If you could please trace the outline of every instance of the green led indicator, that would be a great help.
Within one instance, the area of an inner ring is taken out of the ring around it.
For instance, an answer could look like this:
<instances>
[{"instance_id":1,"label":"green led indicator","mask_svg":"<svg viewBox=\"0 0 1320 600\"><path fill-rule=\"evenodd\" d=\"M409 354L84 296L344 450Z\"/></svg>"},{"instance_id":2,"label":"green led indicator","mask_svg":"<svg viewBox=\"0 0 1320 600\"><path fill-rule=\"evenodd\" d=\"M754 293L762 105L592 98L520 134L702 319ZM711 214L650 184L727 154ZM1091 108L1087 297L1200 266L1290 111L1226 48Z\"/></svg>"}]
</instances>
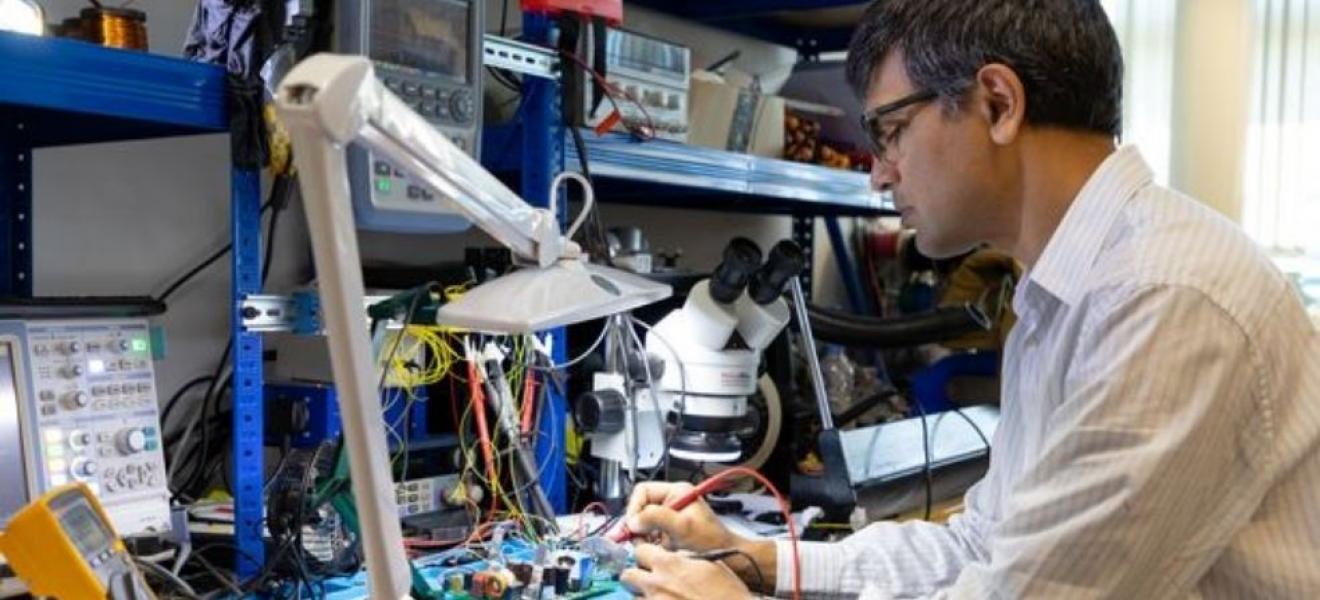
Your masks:
<instances>
[{"instance_id":1,"label":"green led indicator","mask_svg":"<svg viewBox=\"0 0 1320 600\"><path fill-rule=\"evenodd\" d=\"M384 193L390 193L392 186L392 181L387 178L376 178L376 188L379 192Z\"/></svg>"},{"instance_id":2,"label":"green led indicator","mask_svg":"<svg viewBox=\"0 0 1320 600\"><path fill-rule=\"evenodd\" d=\"M131 343L132 350L135 352L143 352L148 350L148 344L146 340L141 338L134 338Z\"/></svg>"}]
</instances>

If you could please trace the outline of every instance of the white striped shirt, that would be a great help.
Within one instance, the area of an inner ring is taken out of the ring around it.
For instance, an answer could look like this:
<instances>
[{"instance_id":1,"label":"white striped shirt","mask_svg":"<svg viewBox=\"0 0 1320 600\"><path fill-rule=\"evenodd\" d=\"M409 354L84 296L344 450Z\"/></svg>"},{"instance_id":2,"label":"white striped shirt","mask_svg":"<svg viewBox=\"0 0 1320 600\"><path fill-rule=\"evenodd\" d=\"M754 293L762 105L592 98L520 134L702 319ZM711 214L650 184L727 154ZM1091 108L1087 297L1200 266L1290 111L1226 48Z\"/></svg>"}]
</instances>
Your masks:
<instances>
[{"instance_id":1,"label":"white striped shirt","mask_svg":"<svg viewBox=\"0 0 1320 600\"><path fill-rule=\"evenodd\" d=\"M1123 147L1106 160L1079 193L1033 269L1019 285L1013 304L1020 318L1003 349L1002 414L987 475L965 495L966 511L943 525L920 522L874 524L840 542L802 544L803 595L815 597L908 598L1320 598L1320 339L1288 282L1238 227L1191 199L1153 183L1151 172L1135 148ZM779 544L777 590L782 596L792 589L791 549Z\"/></svg>"}]
</instances>

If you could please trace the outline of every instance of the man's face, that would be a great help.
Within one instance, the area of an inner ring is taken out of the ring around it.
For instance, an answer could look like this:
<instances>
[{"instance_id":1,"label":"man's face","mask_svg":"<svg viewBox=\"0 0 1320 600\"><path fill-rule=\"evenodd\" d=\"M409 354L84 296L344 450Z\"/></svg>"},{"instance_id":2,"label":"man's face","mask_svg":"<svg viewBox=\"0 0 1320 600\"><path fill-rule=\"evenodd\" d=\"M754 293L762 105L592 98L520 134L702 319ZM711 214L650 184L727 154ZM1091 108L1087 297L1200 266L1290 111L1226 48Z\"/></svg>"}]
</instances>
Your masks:
<instances>
[{"instance_id":1,"label":"man's face","mask_svg":"<svg viewBox=\"0 0 1320 600\"><path fill-rule=\"evenodd\" d=\"M885 157L876 156L871 173L871 185L878 190L891 190L905 226L916 230L916 245L924 255L940 258L958 255L990 240L989 229L997 217L996 200L1003 190L998 190L991 164L991 151L986 123L963 109L949 113L942 98L913 103L879 117L875 124L886 144ZM866 113L924 91L915 88L906 74L901 50L889 53L873 76L862 107Z\"/></svg>"}]
</instances>

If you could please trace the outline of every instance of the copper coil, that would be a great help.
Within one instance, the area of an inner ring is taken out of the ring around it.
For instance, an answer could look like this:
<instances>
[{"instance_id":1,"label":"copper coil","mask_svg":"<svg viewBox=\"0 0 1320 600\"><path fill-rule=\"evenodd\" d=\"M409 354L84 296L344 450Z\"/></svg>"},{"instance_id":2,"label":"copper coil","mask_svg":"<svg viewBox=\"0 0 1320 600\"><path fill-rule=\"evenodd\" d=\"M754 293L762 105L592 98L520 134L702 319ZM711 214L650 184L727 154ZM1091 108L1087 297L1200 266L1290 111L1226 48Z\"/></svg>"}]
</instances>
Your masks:
<instances>
[{"instance_id":1,"label":"copper coil","mask_svg":"<svg viewBox=\"0 0 1320 600\"><path fill-rule=\"evenodd\" d=\"M146 22L146 15L142 11L120 8L97 7L83 9L80 14L82 25L82 39L105 46L126 49L140 50L144 51L148 49Z\"/></svg>"}]
</instances>

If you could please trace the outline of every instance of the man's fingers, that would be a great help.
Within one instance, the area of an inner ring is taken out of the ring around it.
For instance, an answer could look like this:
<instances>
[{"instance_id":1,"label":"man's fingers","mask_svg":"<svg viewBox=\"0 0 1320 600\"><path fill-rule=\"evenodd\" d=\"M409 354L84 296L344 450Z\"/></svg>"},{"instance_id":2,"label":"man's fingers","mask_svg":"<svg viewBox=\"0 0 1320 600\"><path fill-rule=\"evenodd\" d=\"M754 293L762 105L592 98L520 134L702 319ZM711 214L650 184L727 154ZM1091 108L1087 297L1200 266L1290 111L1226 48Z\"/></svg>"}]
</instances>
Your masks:
<instances>
[{"instance_id":1,"label":"man's fingers","mask_svg":"<svg viewBox=\"0 0 1320 600\"><path fill-rule=\"evenodd\" d=\"M683 525L680 515L676 512L666 507L658 505L647 505L637 513L627 518L625 522L628 529L636 535L644 535L656 532L667 534L672 537L681 537Z\"/></svg>"},{"instance_id":2,"label":"man's fingers","mask_svg":"<svg viewBox=\"0 0 1320 600\"><path fill-rule=\"evenodd\" d=\"M656 587L659 576L655 574L645 570L637 568L630 568L623 571L620 575L620 581L632 591L637 594L644 596L652 594Z\"/></svg>"},{"instance_id":3,"label":"man's fingers","mask_svg":"<svg viewBox=\"0 0 1320 600\"><path fill-rule=\"evenodd\" d=\"M676 554L668 551L658 546L650 544L638 544L635 548L634 552L638 566L651 571L655 571L660 568L667 566L682 559Z\"/></svg>"},{"instance_id":4,"label":"man's fingers","mask_svg":"<svg viewBox=\"0 0 1320 600\"><path fill-rule=\"evenodd\" d=\"M692 484L684 483L654 482L644 482L636 486L629 499L625 514L632 515L641 511L646 505L664 504L683 495L692 488Z\"/></svg>"}]
</instances>

